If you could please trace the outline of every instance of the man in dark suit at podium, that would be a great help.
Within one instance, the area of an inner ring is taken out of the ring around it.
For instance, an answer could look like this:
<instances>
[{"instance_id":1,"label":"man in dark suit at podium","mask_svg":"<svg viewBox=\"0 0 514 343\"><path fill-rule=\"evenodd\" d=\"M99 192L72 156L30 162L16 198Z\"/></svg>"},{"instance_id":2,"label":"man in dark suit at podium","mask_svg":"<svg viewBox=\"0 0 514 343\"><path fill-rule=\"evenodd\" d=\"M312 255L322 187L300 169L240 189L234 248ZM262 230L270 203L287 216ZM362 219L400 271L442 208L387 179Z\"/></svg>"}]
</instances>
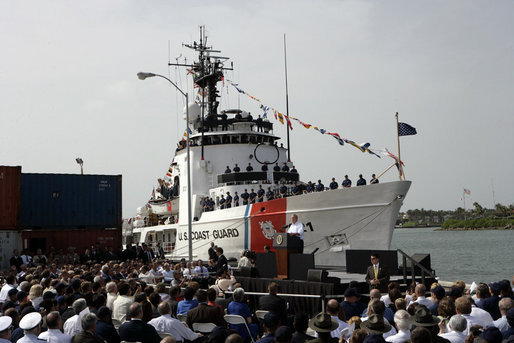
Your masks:
<instances>
[{"instance_id":1,"label":"man in dark suit at podium","mask_svg":"<svg viewBox=\"0 0 514 343\"><path fill-rule=\"evenodd\" d=\"M371 261L372 265L368 267L366 277L365 279L369 286L371 291L373 289L377 289L381 292L384 293L388 291L389 273L386 266L380 263L380 257L378 253L371 254Z\"/></svg>"}]
</instances>

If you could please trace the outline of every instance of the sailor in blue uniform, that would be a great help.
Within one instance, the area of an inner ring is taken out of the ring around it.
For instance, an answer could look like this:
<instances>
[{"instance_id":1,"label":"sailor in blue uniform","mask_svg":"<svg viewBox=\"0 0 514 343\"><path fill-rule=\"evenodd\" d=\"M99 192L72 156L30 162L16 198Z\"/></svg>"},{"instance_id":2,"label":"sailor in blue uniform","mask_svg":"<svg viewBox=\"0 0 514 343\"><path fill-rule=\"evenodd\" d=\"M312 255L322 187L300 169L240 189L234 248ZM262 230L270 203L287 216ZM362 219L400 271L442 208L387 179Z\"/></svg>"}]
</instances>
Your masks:
<instances>
[{"instance_id":1,"label":"sailor in blue uniform","mask_svg":"<svg viewBox=\"0 0 514 343\"><path fill-rule=\"evenodd\" d=\"M278 164L277 162L273 168L273 171L278 172L280 172L280 166Z\"/></svg>"},{"instance_id":2,"label":"sailor in blue uniform","mask_svg":"<svg viewBox=\"0 0 514 343\"><path fill-rule=\"evenodd\" d=\"M274 193L271 189L271 187L268 187L268 191L266 193L267 200L269 201L274 199Z\"/></svg>"},{"instance_id":3,"label":"sailor in blue uniform","mask_svg":"<svg viewBox=\"0 0 514 343\"><path fill-rule=\"evenodd\" d=\"M319 192L324 191L325 187L324 186L321 182L321 180L318 180L318 184L316 186L316 192Z\"/></svg>"},{"instance_id":4,"label":"sailor in blue uniform","mask_svg":"<svg viewBox=\"0 0 514 343\"><path fill-rule=\"evenodd\" d=\"M224 209L225 207L225 203L226 201L223 194L222 193L221 198L219 201L220 209Z\"/></svg>"},{"instance_id":5,"label":"sailor in blue uniform","mask_svg":"<svg viewBox=\"0 0 514 343\"><path fill-rule=\"evenodd\" d=\"M285 198L287 195L287 188L283 182L279 189L279 193L281 198Z\"/></svg>"},{"instance_id":6,"label":"sailor in blue uniform","mask_svg":"<svg viewBox=\"0 0 514 343\"><path fill-rule=\"evenodd\" d=\"M292 194L294 195L298 195L300 194L300 190L296 182L295 181L292 189Z\"/></svg>"},{"instance_id":7,"label":"sailor in blue uniform","mask_svg":"<svg viewBox=\"0 0 514 343\"><path fill-rule=\"evenodd\" d=\"M248 200L250 195L248 194L247 189L245 189L244 193L241 194L241 198L243 199L242 204L244 205L248 205Z\"/></svg>"},{"instance_id":8,"label":"sailor in blue uniform","mask_svg":"<svg viewBox=\"0 0 514 343\"><path fill-rule=\"evenodd\" d=\"M298 173L297 170L293 164L292 170L291 168L290 172L293 173Z\"/></svg>"},{"instance_id":9,"label":"sailor in blue uniform","mask_svg":"<svg viewBox=\"0 0 514 343\"><path fill-rule=\"evenodd\" d=\"M226 173L231 173L231 168L230 170L229 166L226 166L225 174Z\"/></svg>"},{"instance_id":10,"label":"sailor in blue uniform","mask_svg":"<svg viewBox=\"0 0 514 343\"><path fill-rule=\"evenodd\" d=\"M288 167L287 162L284 162L284 165L282 167L282 171L285 172L289 172L289 165Z\"/></svg>"},{"instance_id":11,"label":"sailor in blue uniform","mask_svg":"<svg viewBox=\"0 0 514 343\"><path fill-rule=\"evenodd\" d=\"M266 171L264 172L268 171L268 165L269 164L265 163L261 166L261 171Z\"/></svg>"},{"instance_id":12,"label":"sailor in blue uniform","mask_svg":"<svg viewBox=\"0 0 514 343\"><path fill-rule=\"evenodd\" d=\"M227 192L227 195L225 199L226 200L225 203L225 208L231 208L232 202L232 195L231 197L230 192Z\"/></svg>"},{"instance_id":13,"label":"sailor in blue uniform","mask_svg":"<svg viewBox=\"0 0 514 343\"><path fill-rule=\"evenodd\" d=\"M256 199L257 195L254 191L254 189L251 189L251 192L249 194L249 199L251 204L254 204Z\"/></svg>"},{"instance_id":14,"label":"sailor in blue uniform","mask_svg":"<svg viewBox=\"0 0 514 343\"><path fill-rule=\"evenodd\" d=\"M262 185L259 185L259 188L257 192L257 200L258 202L262 202L264 201L264 197L265 193L264 189L262 189Z\"/></svg>"},{"instance_id":15,"label":"sailor in blue uniform","mask_svg":"<svg viewBox=\"0 0 514 343\"><path fill-rule=\"evenodd\" d=\"M247 168L246 166L246 171L249 172L253 171L253 168L250 162L249 161Z\"/></svg>"},{"instance_id":16,"label":"sailor in blue uniform","mask_svg":"<svg viewBox=\"0 0 514 343\"><path fill-rule=\"evenodd\" d=\"M362 176L362 174L359 174L359 180L357 182L357 186L359 186L366 185L366 181Z\"/></svg>"},{"instance_id":17,"label":"sailor in blue uniform","mask_svg":"<svg viewBox=\"0 0 514 343\"><path fill-rule=\"evenodd\" d=\"M335 178L332 178L332 182L329 185L330 190L334 190L338 188L338 184L335 180Z\"/></svg>"},{"instance_id":18,"label":"sailor in blue uniform","mask_svg":"<svg viewBox=\"0 0 514 343\"><path fill-rule=\"evenodd\" d=\"M379 182L380 181L376 178L375 174L372 174L372 179L370 180L370 184L378 184Z\"/></svg>"},{"instance_id":19,"label":"sailor in blue uniform","mask_svg":"<svg viewBox=\"0 0 514 343\"><path fill-rule=\"evenodd\" d=\"M237 192L236 191L233 198L234 206L234 207L238 207L239 205L239 197Z\"/></svg>"},{"instance_id":20,"label":"sailor in blue uniform","mask_svg":"<svg viewBox=\"0 0 514 343\"><path fill-rule=\"evenodd\" d=\"M240 168L237 163L236 165L235 163L235 167L233 169L234 172L240 172Z\"/></svg>"},{"instance_id":21,"label":"sailor in blue uniform","mask_svg":"<svg viewBox=\"0 0 514 343\"><path fill-rule=\"evenodd\" d=\"M312 193L314 190L314 186L311 181L309 181L306 187L305 192L308 193Z\"/></svg>"},{"instance_id":22,"label":"sailor in blue uniform","mask_svg":"<svg viewBox=\"0 0 514 343\"><path fill-rule=\"evenodd\" d=\"M345 188L350 188L352 184L352 182L348 177L348 175L345 175L345 178L342 183L342 187Z\"/></svg>"}]
</instances>

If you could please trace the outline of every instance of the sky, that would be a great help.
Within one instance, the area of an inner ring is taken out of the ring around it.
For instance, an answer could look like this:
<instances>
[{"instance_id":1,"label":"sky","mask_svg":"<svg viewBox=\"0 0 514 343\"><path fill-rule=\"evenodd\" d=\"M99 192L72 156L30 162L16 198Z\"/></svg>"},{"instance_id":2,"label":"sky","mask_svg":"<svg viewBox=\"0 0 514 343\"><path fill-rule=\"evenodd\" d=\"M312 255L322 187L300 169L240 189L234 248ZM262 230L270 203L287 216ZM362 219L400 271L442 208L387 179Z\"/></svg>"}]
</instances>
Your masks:
<instances>
[{"instance_id":1,"label":"sky","mask_svg":"<svg viewBox=\"0 0 514 343\"><path fill-rule=\"evenodd\" d=\"M194 92L184 70L168 67L168 61L192 61L195 53L181 45L199 39L199 25L205 25L209 43L233 61L235 70L225 75L267 105L286 112L283 39L286 34L290 115L358 142L370 142L372 148L385 148L397 153L395 112L399 112L399 119L417 128L418 135L401 137L401 153L407 179L413 182L402 209L454 209L462 205L463 188L472 191L465 201L468 208L475 201L489 209L494 203L514 204L514 160L511 155L514 144L514 2L465 0L447 1L235 1L45 1L5 0L0 3L0 165L20 165L25 173L80 173L74 158L82 157L86 174L123 174L123 217L134 216L138 207L146 203L158 178L163 177L173 157L176 144L184 132L183 99L168 83L160 79L137 80L136 72L144 71L167 75L186 91ZM340 182L346 173L355 181L361 172L368 180L372 173L380 174L394 162L386 157L379 159L348 145L341 146L330 137L294 123L291 135L291 157L304 181L322 179L327 185L333 176ZM239 107L255 114L261 113L258 104L225 84L220 109ZM394 167L381 178L381 182L398 180ZM275 134L285 137L286 127L275 121Z\"/></svg>"}]
</instances>

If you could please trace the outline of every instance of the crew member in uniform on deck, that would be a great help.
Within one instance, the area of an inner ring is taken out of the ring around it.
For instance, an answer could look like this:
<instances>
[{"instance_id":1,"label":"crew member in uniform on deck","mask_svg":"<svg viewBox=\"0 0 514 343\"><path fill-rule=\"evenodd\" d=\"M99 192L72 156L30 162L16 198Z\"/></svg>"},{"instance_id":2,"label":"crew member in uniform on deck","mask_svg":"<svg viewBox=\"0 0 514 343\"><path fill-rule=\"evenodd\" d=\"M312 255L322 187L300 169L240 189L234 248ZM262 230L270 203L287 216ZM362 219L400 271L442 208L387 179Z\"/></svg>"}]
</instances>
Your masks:
<instances>
[{"instance_id":1,"label":"crew member in uniform on deck","mask_svg":"<svg viewBox=\"0 0 514 343\"><path fill-rule=\"evenodd\" d=\"M267 201L273 200L274 198L274 193L271 189L271 187L268 187L268 191L266 193Z\"/></svg>"},{"instance_id":2,"label":"crew member in uniform on deck","mask_svg":"<svg viewBox=\"0 0 514 343\"><path fill-rule=\"evenodd\" d=\"M359 186L366 185L366 181L362 176L362 174L359 174L359 178L357 182L357 186Z\"/></svg>"},{"instance_id":3,"label":"crew member in uniform on deck","mask_svg":"<svg viewBox=\"0 0 514 343\"><path fill-rule=\"evenodd\" d=\"M249 172L253 171L253 168L250 162L249 161L247 168L246 166L246 171Z\"/></svg>"},{"instance_id":4,"label":"crew member in uniform on deck","mask_svg":"<svg viewBox=\"0 0 514 343\"><path fill-rule=\"evenodd\" d=\"M240 172L240 166L239 168L238 164L235 164L234 168L233 169L234 172Z\"/></svg>"},{"instance_id":5,"label":"crew member in uniform on deck","mask_svg":"<svg viewBox=\"0 0 514 343\"><path fill-rule=\"evenodd\" d=\"M279 193L281 198L285 198L287 195L287 188L283 182L279 189Z\"/></svg>"},{"instance_id":6,"label":"crew member in uniform on deck","mask_svg":"<svg viewBox=\"0 0 514 343\"><path fill-rule=\"evenodd\" d=\"M259 188L257 192L257 202L263 202L264 200L265 191L264 190L262 187L262 185L259 185Z\"/></svg>"},{"instance_id":7,"label":"crew member in uniform on deck","mask_svg":"<svg viewBox=\"0 0 514 343\"><path fill-rule=\"evenodd\" d=\"M268 164L265 162L261 167L261 171L267 172L268 170Z\"/></svg>"},{"instance_id":8,"label":"crew member in uniform on deck","mask_svg":"<svg viewBox=\"0 0 514 343\"><path fill-rule=\"evenodd\" d=\"M384 293L388 291L389 273L387 269L384 265L380 263L380 257L378 253L371 254L371 261L372 265L368 267L367 272L365 279L368 284L369 284L370 290L374 289L378 289L380 292Z\"/></svg>"},{"instance_id":9,"label":"crew member in uniform on deck","mask_svg":"<svg viewBox=\"0 0 514 343\"><path fill-rule=\"evenodd\" d=\"M300 240L300 246L299 253L303 253L304 245L304 227L302 223L298 222L298 218L296 214L291 215L291 224L287 232L289 236L295 236L299 238Z\"/></svg>"},{"instance_id":10,"label":"crew member in uniform on deck","mask_svg":"<svg viewBox=\"0 0 514 343\"><path fill-rule=\"evenodd\" d=\"M231 173L231 168L230 170L229 166L226 166L226 169L224 173Z\"/></svg>"},{"instance_id":11,"label":"crew member in uniform on deck","mask_svg":"<svg viewBox=\"0 0 514 343\"><path fill-rule=\"evenodd\" d=\"M315 188L316 192L320 192L324 191L325 188L321 181L322 180L318 180L318 183Z\"/></svg>"},{"instance_id":12,"label":"crew member in uniform on deck","mask_svg":"<svg viewBox=\"0 0 514 343\"><path fill-rule=\"evenodd\" d=\"M231 208L232 204L232 195L231 197L230 192L225 193L227 194L227 195L225 199L225 208Z\"/></svg>"},{"instance_id":13,"label":"crew member in uniform on deck","mask_svg":"<svg viewBox=\"0 0 514 343\"><path fill-rule=\"evenodd\" d=\"M249 195L250 203L253 204L255 203L257 195L254 191L254 189L251 189L251 191Z\"/></svg>"},{"instance_id":14,"label":"crew member in uniform on deck","mask_svg":"<svg viewBox=\"0 0 514 343\"><path fill-rule=\"evenodd\" d=\"M334 190L338 188L338 184L335 180L335 178L332 178L332 182L329 185L330 190Z\"/></svg>"},{"instance_id":15,"label":"crew member in uniform on deck","mask_svg":"<svg viewBox=\"0 0 514 343\"><path fill-rule=\"evenodd\" d=\"M370 184L378 184L379 182L380 181L376 178L375 174L372 174L372 179L370 180Z\"/></svg>"},{"instance_id":16,"label":"crew member in uniform on deck","mask_svg":"<svg viewBox=\"0 0 514 343\"><path fill-rule=\"evenodd\" d=\"M348 175L345 175L345 178L342 183L342 187L345 188L350 188L352 184L352 182L348 177Z\"/></svg>"},{"instance_id":17,"label":"crew member in uniform on deck","mask_svg":"<svg viewBox=\"0 0 514 343\"><path fill-rule=\"evenodd\" d=\"M237 192L236 191L233 198L234 206L234 207L238 207L239 205L239 196Z\"/></svg>"},{"instance_id":18,"label":"crew member in uniform on deck","mask_svg":"<svg viewBox=\"0 0 514 343\"><path fill-rule=\"evenodd\" d=\"M282 168L282 171L285 172L289 172L289 165L288 167L287 162L284 162L284 164Z\"/></svg>"},{"instance_id":19,"label":"crew member in uniform on deck","mask_svg":"<svg viewBox=\"0 0 514 343\"><path fill-rule=\"evenodd\" d=\"M241 194L241 198L243 199L242 202L243 205L248 205L248 200L250 195L248 193L246 188L244 192L244 193Z\"/></svg>"},{"instance_id":20,"label":"crew member in uniform on deck","mask_svg":"<svg viewBox=\"0 0 514 343\"><path fill-rule=\"evenodd\" d=\"M277 162L273 168L273 171L276 172L280 172L280 166L278 164Z\"/></svg>"}]
</instances>

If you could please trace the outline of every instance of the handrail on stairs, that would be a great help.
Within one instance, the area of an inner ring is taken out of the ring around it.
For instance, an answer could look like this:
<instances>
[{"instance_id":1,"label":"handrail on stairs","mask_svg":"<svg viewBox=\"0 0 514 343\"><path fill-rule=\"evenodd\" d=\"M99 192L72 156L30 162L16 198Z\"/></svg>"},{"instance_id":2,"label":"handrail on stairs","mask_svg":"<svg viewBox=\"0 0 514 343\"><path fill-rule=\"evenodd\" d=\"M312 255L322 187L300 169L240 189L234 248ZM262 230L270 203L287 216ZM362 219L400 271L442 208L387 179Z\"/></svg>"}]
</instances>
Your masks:
<instances>
[{"instance_id":1,"label":"handrail on stairs","mask_svg":"<svg viewBox=\"0 0 514 343\"><path fill-rule=\"evenodd\" d=\"M407 260L408 258L411 263L411 269L412 283L416 282L415 281L415 267L416 267L420 268L421 272L422 283L425 284L425 277L428 276L434 278L436 278L435 274L417 261L415 260L403 251L401 249L397 249L397 253L398 252L402 255L403 263L403 275L404 283L407 284Z\"/></svg>"}]
</instances>

